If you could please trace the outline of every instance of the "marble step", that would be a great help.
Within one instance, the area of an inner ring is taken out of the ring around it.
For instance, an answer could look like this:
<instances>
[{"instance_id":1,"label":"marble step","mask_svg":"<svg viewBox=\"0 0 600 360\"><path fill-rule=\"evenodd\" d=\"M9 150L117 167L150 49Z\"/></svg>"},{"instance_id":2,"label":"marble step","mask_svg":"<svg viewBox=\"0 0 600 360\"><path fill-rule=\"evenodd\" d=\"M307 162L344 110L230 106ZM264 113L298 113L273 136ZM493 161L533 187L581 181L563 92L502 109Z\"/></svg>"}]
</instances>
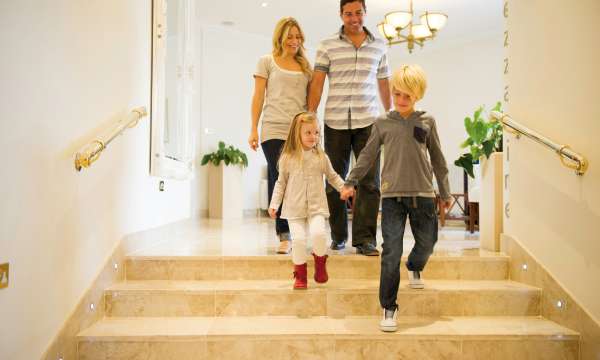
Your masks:
<instances>
[{"instance_id":1,"label":"marble step","mask_svg":"<svg viewBox=\"0 0 600 360\"><path fill-rule=\"evenodd\" d=\"M560 359L577 360L579 355L579 334L540 317L452 317L430 318L398 317L398 331L394 333L382 333L378 328L379 317L353 317L342 319L334 319L326 317L301 318L293 317L209 317L193 318L184 317L180 318L105 318L79 334L77 339L79 360L150 359L172 360L201 359L423 359L484 359L488 360L525 359Z\"/></svg>"},{"instance_id":2,"label":"marble step","mask_svg":"<svg viewBox=\"0 0 600 360\"><path fill-rule=\"evenodd\" d=\"M292 271L291 257L287 255L267 255L263 256L131 256L126 259L126 279L131 280L236 280L289 279ZM484 255L468 256L463 255L455 256L445 253L431 256L423 274L426 279L453 280L503 280L508 278L509 257L505 255L494 253ZM331 279L379 279L380 265L380 257L368 257L360 255L334 255L329 257L327 265L329 273ZM407 260L404 256L401 266L401 275L404 280L407 275L404 265ZM310 258L308 264L309 276L313 275L313 262Z\"/></svg>"},{"instance_id":3,"label":"marble step","mask_svg":"<svg viewBox=\"0 0 600 360\"><path fill-rule=\"evenodd\" d=\"M324 316L338 318L355 315L379 315L378 280L330 280L327 284L317 285L310 280L308 290L293 290L291 280L201 281L128 281L111 286L105 292L106 316L117 317L233 316L290 315L305 317ZM488 281L458 280L426 280L426 289L418 290L410 289L402 281L398 296L401 315L424 316L531 316L540 315L541 289L508 280Z\"/></svg>"}]
</instances>

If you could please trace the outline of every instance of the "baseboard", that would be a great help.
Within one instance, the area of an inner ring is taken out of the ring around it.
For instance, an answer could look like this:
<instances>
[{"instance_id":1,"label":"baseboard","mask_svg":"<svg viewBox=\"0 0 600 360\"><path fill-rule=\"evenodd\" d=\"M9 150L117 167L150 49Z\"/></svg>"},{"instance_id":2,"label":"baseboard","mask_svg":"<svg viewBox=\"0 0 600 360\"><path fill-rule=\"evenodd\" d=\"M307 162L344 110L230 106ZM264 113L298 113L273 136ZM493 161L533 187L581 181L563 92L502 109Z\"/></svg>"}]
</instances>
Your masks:
<instances>
[{"instance_id":1,"label":"baseboard","mask_svg":"<svg viewBox=\"0 0 600 360\"><path fill-rule=\"evenodd\" d=\"M578 304L574 298L547 270L543 265L538 262L532 254L527 251L517 239L506 234L501 234L501 251L510 256L509 275L511 280L528 284L542 289L542 296L541 303L542 316L557 323L580 333L581 337L580 348L580 360L600 360L600 322L591 315L588 311Z\"/></svg>"},{"instance_id":2,"label":"baseboard","mask_svg":"<svg viewBox=\"0 0 600 360\"><path fill-rule=\"evenodd\" d=\"M124 262L126 251L123 241L119 241L112 253L105 262L101 271L81 298L78 304L71 314L64 323L59 332L48 346L46 352L41 356L41 360L78 359L77 348L77 340L76 336L83 330L104 317L105 313L105 309L104 292L106 288L115 283L124 280L125 276ZM91 304L94 305L92 310Z\"/></svg>"},{"instance_id":3,"label":"baseboard","mask_svg":"<svg viewBox=\"0 0 600 360\"><path fill-rule=\"evenodd\" d=\"M244 210L243 211L243 218L268 217L269 216L267 210L259 209L246 209ZM195 219L196 218L208 218L208 209L199 209L194 212Z\"/></svg>"}]
</instances>

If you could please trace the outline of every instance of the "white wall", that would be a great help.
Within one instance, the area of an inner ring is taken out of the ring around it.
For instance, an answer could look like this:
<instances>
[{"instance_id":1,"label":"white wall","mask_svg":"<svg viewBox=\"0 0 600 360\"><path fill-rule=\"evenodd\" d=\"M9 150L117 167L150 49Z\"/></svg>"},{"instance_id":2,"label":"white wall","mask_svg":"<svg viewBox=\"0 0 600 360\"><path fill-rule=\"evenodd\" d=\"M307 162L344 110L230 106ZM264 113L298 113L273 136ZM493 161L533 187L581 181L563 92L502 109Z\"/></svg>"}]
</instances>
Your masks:
<instances>
[{"instance_id":1,"label":"white wall","mask_svg":"<svg viewBox=\"0 0 600 360\"><path fill-rule=\"evenodd\" d=\"M527 139L510 140L510 159L509 198L511 210L510 218L506 219L505 232L519 240L523 245L572 295L596 320L600 319L600 238L597 233L600 222L600 152L597 138L600 133L600 109L598 105L598 82L600 78L600 48L596 37L600 30L600 3L596 0L584 0L573 2L535 0L537 1L510 1L508 22L509 40L509 65L508 84L510 88L509 113L515 120L561 144L567 144L588 158L590 165L589 172L580 178L572 171L561 166L555 154Z\"/></svg>"},{"instance_id":2,"label":"white wall","mask_svg":"<svg viewBox=\"0 0 600 360\"><path fill-rule=\"evenodd\" d=\"M497 101L501 101L504 87L502 74L503 58L503 28L480 35L474 39L443 43L444 39L436 39L434 44L426 43L423 49L416 48L410 55L405 45L394 45L388 50L389 60L392 71L404 64L419 64L427 74L428 88L424 97L416 106L431 113L436 119L441 143L450 171L449 179L452 192L463 192L463 177L462 168L457 167L452 163L466 150L460 148L460 144L466 139L467 135L463 125L465 116L472 117L475 109L483 104L489 110Z\"/></svg>"},{"instance_id":3,"label":"white wall","mask_svg":"<svg viewBox=\"0 0 600 360\"><path fill-rule=\"evenodd\" d=\"M258 209L258 195L261 167L266 165L262 151L255 152L250 149L247 142L250 129L250 108L254 85L253 75L259 57L270 52L270 38L243 33L223 27L202 27L202 33L199 37L201 58L201 86L196 99L200 104L200 126L197 145L198 163L204 154L214 151L221 140L240 149L248 155L249 167L244 170L243 182L244 196L243 204L245 209ZM198 197L194 199L194 210L198 212L208 208L207 167L198 167L194 187Z\"/></svg>"},{"instance_id":4,"label":"white wall","mask_svg":"<svg viewBox=\"0 0 600 360\"><path fill-rule=\"evenodd\" d=\"M86 0L43 0L0 1L0 21L3 25L0 38L3 48L0 58L0 151L3 161L0 171L2 198L0 205L0 262L10 262L11 271L10 288L0 290L0 310L3 325L0 329L0 358L30 360L40 357L122 237L127 234L188 217L190 212L189 182L166 181L166 192L158 193L158 179L149 178L149 127L148 118L116 140L93 167L78 173L73 169L72 156L78 148L136 106L149 106L150 82L150 1Z\"/></svg>"}]
</instances>

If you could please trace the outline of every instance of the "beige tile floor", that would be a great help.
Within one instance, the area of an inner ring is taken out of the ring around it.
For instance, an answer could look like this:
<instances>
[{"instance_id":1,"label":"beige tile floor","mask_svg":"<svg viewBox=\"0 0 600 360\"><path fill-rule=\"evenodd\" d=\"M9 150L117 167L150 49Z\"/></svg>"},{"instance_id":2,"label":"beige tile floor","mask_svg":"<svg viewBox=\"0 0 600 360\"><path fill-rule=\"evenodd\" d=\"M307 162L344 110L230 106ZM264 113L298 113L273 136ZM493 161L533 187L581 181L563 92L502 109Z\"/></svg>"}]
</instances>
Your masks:
<instances>
[{"instance_id":1,"label":"beige tile floor","mask_svg":"<svg viewBox=\"0 0 600 360\"><path fill-rule=\"evenodd\" d=\"M128 240L135 243L137 250L128 254L138 256L234 256L265 255L274 254L279 241L275 233L274 222L269 218L257 216L238 220L196 219L183 221L147 231L131 235ZM439 232L439 239L435 249L435 254L454 255L458 256L473 255L479 256L487 254L479 251L479 233L470 234L461 227L443 227ZM406 255L414 244L414 239L409 226L406 228L404 245ZM351 245L350 237L345 250L332 252L336 254L354 254L355 250ZM380 251L382 241L381 228L378 226L377 241Z\"/></svg>"}]
</instances>

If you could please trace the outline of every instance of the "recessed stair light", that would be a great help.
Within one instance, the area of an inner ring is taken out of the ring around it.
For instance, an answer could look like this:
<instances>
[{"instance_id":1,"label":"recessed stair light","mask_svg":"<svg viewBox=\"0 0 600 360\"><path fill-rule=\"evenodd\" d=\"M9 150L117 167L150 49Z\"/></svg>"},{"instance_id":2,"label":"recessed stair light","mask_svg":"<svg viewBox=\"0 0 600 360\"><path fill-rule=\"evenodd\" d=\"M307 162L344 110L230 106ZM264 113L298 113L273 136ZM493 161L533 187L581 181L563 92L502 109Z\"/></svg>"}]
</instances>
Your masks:
<instances>
[{"instance_id":1,"label":"recessed stair light","mask_svg":"<svg viewBox=\"0 0 600 360\"><path fill-rule=\"evenodd\" d=\"M522 264L522 269L523 271L527 271L528 269L528 265L525 263Z\"/></svg>"}]
</instances>

